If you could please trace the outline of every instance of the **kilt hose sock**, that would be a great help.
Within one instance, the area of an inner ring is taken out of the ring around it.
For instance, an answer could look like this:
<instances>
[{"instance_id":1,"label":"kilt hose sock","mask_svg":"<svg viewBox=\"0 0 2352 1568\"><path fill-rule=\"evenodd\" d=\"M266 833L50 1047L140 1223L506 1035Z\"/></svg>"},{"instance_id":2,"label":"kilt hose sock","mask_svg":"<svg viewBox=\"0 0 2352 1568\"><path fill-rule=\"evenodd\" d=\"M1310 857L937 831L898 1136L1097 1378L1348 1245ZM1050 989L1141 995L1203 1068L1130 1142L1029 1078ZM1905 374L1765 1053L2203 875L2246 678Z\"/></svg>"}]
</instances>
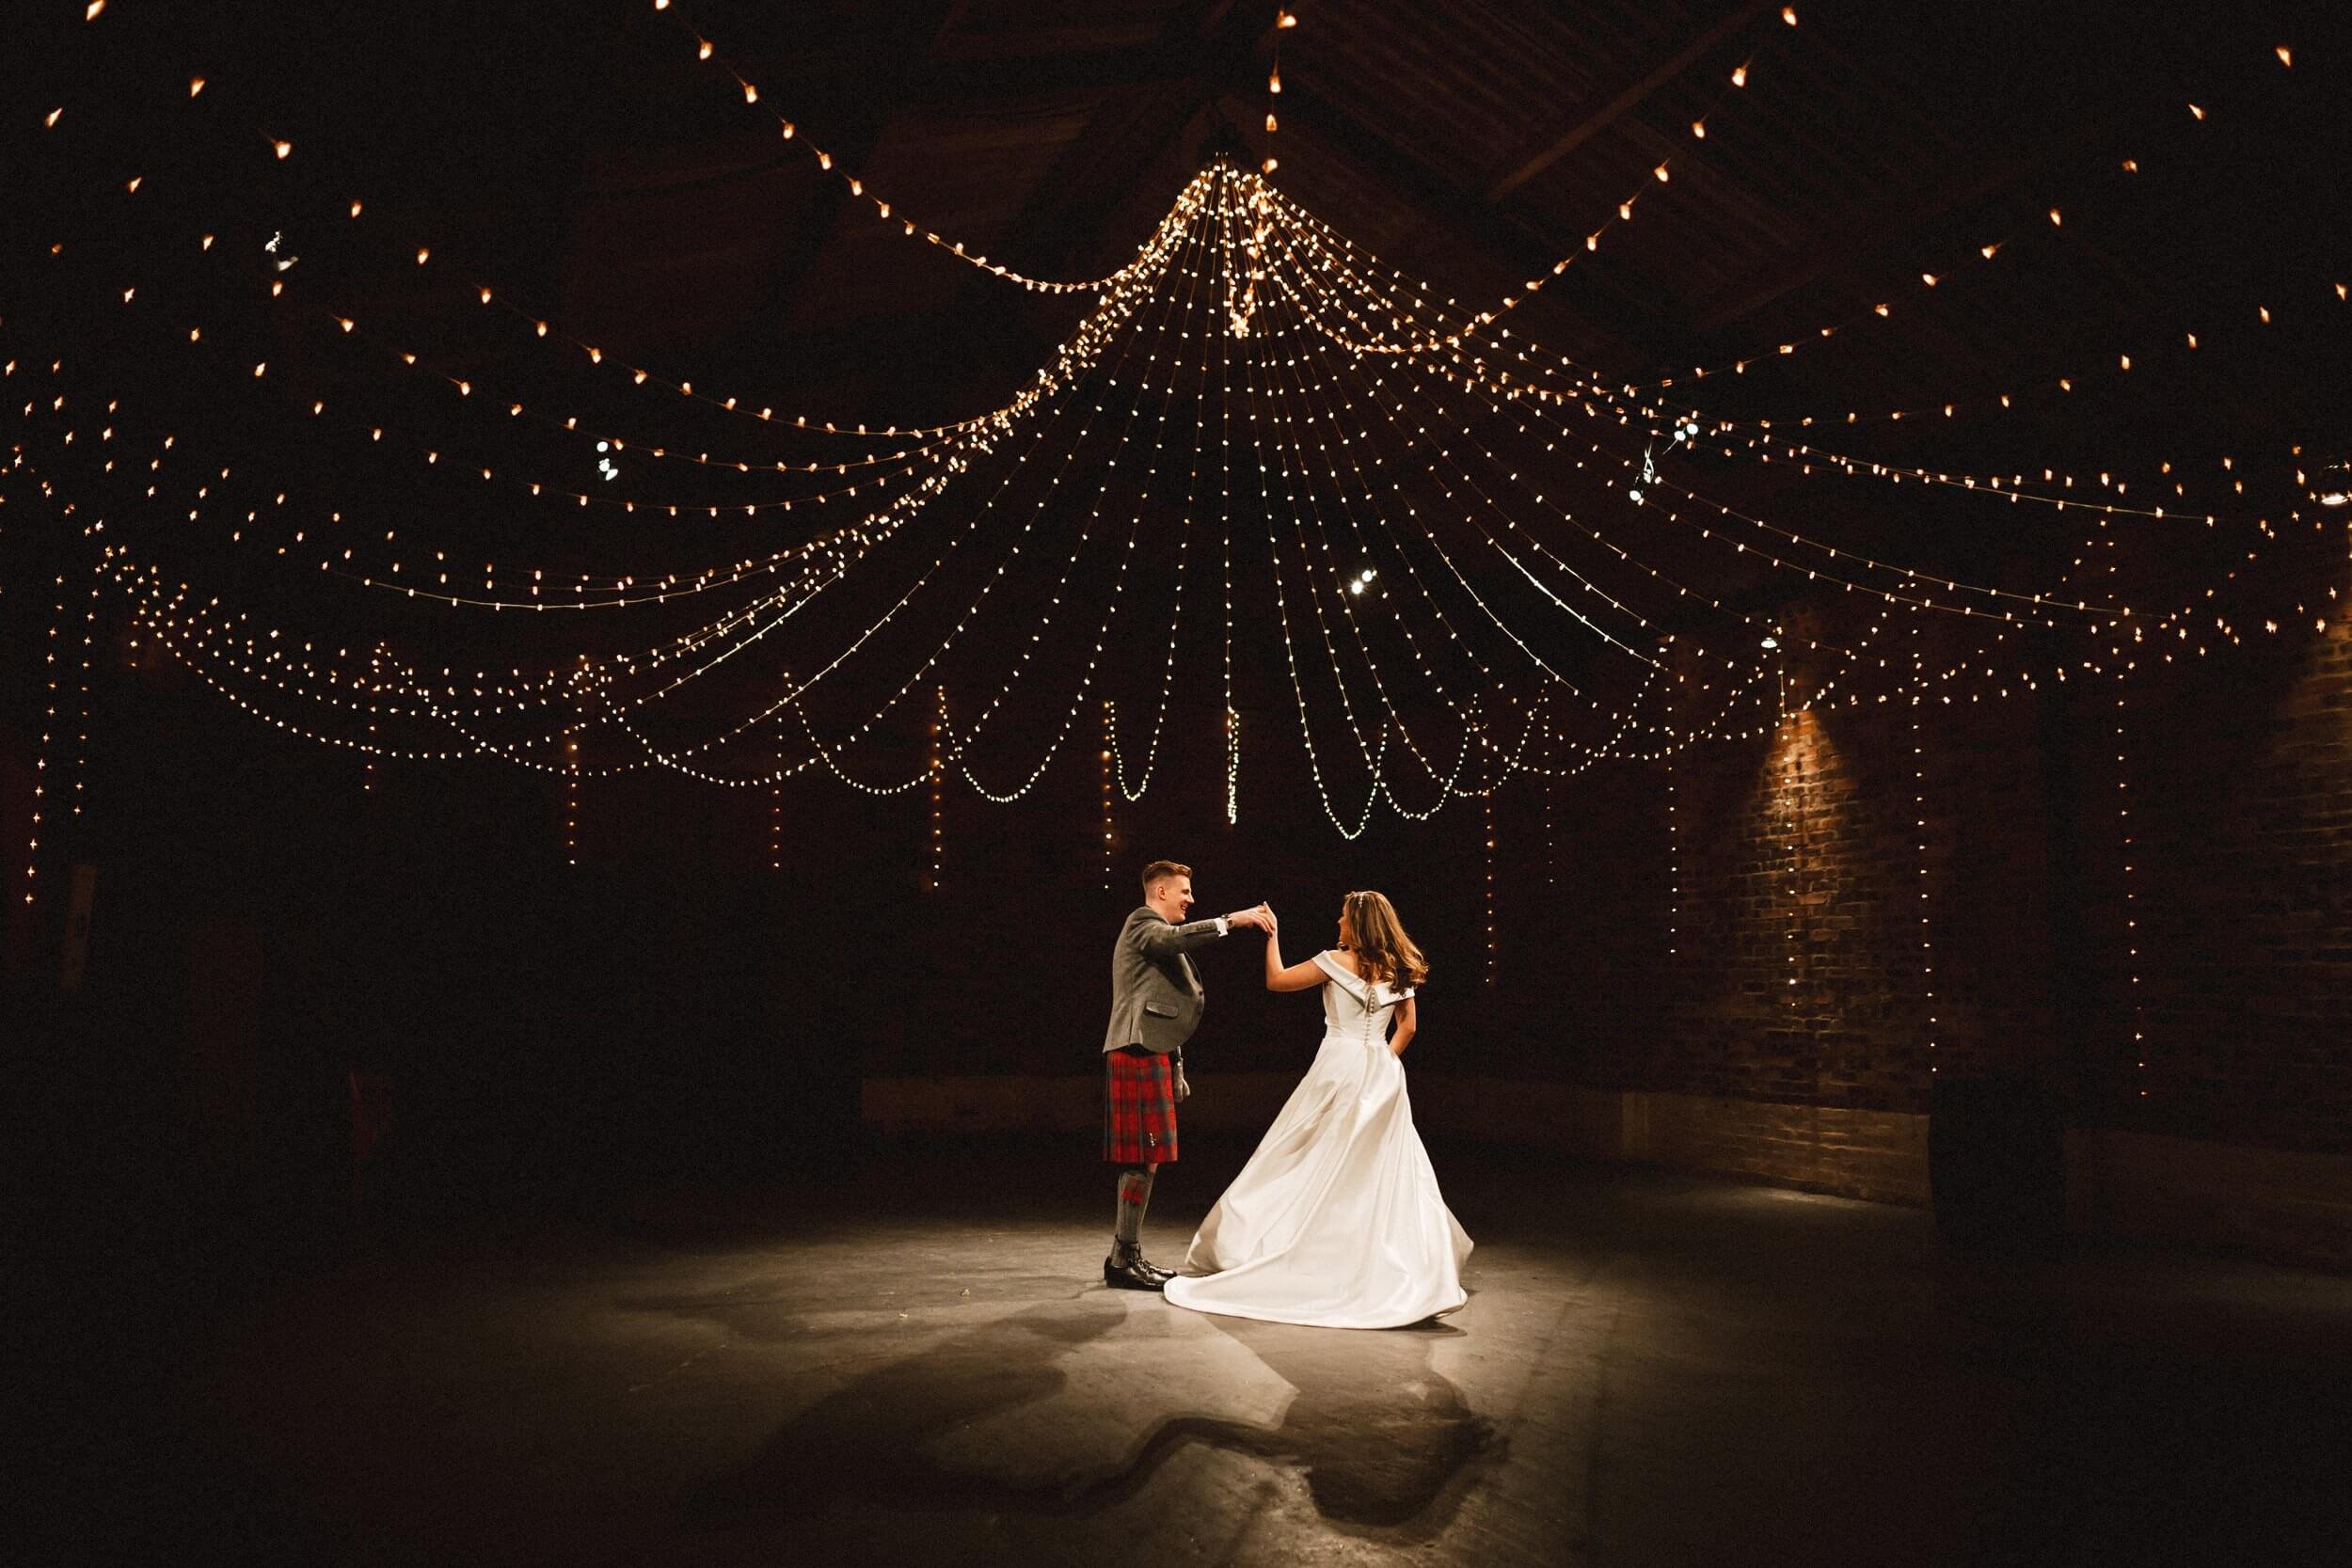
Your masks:
<instances>
[{"instance_id":1,"label":"kilt hose sock","mask_svg":"<svg viewBox=\"0 0 2352 1568\"><path fill-rule=\"evenodd\" d=\"M1155 1170L1154 1165L1133 1165L1120 1168L1118 1183L1118 1199L1114 1239L1117 1250L1123 1254L1132 1252L1139 1246L1139 1229L1150 1199Z\"/></svg>"}]
</instances>

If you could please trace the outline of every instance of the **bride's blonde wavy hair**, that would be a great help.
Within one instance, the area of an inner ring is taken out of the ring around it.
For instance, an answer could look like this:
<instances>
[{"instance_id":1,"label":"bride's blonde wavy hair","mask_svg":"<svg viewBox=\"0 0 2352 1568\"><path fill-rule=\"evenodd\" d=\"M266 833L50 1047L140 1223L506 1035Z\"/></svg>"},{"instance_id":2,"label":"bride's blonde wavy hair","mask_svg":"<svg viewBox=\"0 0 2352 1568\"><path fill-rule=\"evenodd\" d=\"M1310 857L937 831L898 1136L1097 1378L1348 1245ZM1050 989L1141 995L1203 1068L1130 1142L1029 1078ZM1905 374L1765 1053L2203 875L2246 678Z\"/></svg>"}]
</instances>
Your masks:
<instances>
[{"instance_id":1,"label":"bride's blonde wavy hair","mask_svg":"<svg viewBox=\"0 0 2352 1568\"><path fill-rule=\"evenodd\" d=\"M1359 974L1368 985L1386 982L1399 989L1422 986L1429 969L1423 955L1405 930L1391 902L1377 891L1351 891L1344 895L1342 922L1342 946L1356 955Z\"/></svg>"}]
</instances>

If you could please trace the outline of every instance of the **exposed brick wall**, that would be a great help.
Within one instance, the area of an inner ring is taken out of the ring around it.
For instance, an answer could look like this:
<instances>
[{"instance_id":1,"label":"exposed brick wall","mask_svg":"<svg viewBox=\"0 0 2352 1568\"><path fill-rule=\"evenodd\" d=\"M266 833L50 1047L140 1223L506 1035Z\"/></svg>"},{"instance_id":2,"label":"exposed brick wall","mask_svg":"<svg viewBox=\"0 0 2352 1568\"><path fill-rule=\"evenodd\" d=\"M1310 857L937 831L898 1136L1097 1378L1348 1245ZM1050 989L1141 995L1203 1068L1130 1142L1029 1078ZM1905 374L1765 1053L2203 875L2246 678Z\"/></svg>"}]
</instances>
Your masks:
<instances>
[{"instance_id":1,"label":"exposed brick wall","mask_svg":"<svg viewBox=\"0 0 2352 1568\"><path fill-rule=\"evenodd\" d=\"M1910 899L1918 859L1906 818L1909 802L1882 718L1796 713L1763 745L1742 745L1682 762L1676 781L1682 869L1677 951L1669 961L1662 1035L1645 1086L1715 1097L1921 1109L1925 1089L1923 1003Z\"/></svg>"},{"instance_id":2,"label":"exposed brick wall","mask_svg":"<svg viewBox=\"0 0 2352 1568\"><path fill-rule=\"evenodd\" d=\"M1628 764L1553 786L1547 830L1540 786L1518 789L1503 816L1505 984L1513 1044L1496 1048L1486 1069L1686 1096L1896 1112L1928 1109L1931 1072L2028 1071L2049 1086L2073 1123L2292 1149L2352 1150L2352 625L2312 626L2352 587L2348 579L2265 589L2306 599L2305 620L2270 636L2234 610L2244 642L2172 658L2136 644L2119 753L2113 677L2081 670L1996 697L1989 676L1955 680L1920 707L1916 758L1908 710L1876 703L1789 717L1771 738L1701 746L1673 764L1679 890L1672 904L1663 767ZM2029 655L2097 654L2075 632ZM1925 885L1931 950L1921 952L1917 892ZM1918 656L1931 672L1955 657L1946 646Z\"/></svg>"},{"instance_id":3,"label":"exposed brick wall","mask_svg":"<svg viewBox=\"0 0 2352 1568\"><path fill-rule=\"evenodd\" d=\"M1765 1102L1671 1094L1639 1094L1627 1097L1622 1157L1673 1167L1736 1173L1787 1185L1885 1202L1924 1205L1929 1197L1926 1117L1911 1113L1805 1103Z\"/></svg>"},{"instance_id":4,"label":"exposed brick wall","mask_svg":"<svg viewBox=\"0 0 2352 1568\"><path fill-rule=\"evenodd\" d=\"M1979 1070L2040 1058L2054 1051L2047 790L2034 703L1924 705L1915 758L1909 712L1880 705L1791 714L1771 738L1698 747L1666 765L1629 765L1577 780L1574 792L1593 820L1566 847L1579 907L1549 912L1523 864L1505 934L1523 956L1561 919L1568 923L1565 966L1591 989L1555 1027L1578 1042L1565 1058L1584 1082L1683 1094L1918 1113L1927 1109L1931 1054L1944 1070ZM1543 823L1529 816L1525 790L1503 832L1514 840L1544 839ZM1517 1019L1540 1033L1545 1010L1519 993ZM1669 843L1665 801L1671 785L1677 828ZM1918 894L1928 891L1925 950ZM1541 1072L1540 1059L1512 1065Z\"/></svg>"},{"instance_id":5,"label":"exposed brick wall","mask_svg":"<svg viewBox=\"0 0 2352 1568\"><path fill-rule=\"evenodd\" d=\"M2123 747L2139 819L2132 889L2142 938L2137 972L2144 1000L2144 1050L2131 1062L2119 1055L2100 1120L2142 1131L2316 1150L2352 1149L2352 631L2321 589L2312 598L2331 615L2324 635L2303 626L2132 686Z\"/></svg>"}]
</instances>

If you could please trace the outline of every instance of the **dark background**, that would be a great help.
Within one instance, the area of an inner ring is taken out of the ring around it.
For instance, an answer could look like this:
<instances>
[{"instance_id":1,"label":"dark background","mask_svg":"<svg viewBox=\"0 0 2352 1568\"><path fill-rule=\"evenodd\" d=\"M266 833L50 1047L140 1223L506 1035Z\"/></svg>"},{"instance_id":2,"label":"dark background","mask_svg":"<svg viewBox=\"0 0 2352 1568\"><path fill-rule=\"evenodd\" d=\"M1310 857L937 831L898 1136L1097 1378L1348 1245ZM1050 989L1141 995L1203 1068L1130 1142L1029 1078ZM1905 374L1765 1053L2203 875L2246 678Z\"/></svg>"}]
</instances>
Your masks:
<instances>
[{"instance_id":1,"label":"dark background","mask_svg":"<svg viewBox=\"0 0 2352 1568\"><path fill-rule=\"evenodd\" d=\"M578 337L778 405L898 424L999 404L1079 317L1081 304L1013 290L846 208L841 192L643 6L125 8L85 26L77 6L19 14L7 50L7 843L22 847L44 756L40 898L10 904L8 1035L23 1091L9 1143L40 1232L64 1240L211 1220L236 1243L310 1244L358 1214L452 1222L516 1196L555 1202L670 1181L824 1178L866 1156L857 1086L879 1075L1087 1073L1134 871L1156 855L1188 860L1204 912L1271 899L1311 952L1339 894L1390 893L1436 962L1415 1069L1791 1101L1924 1110L1938 1071L2026 1066L2085 1123L2343 1149L2352 1069L2329 1027L2346 995L2345 644L2332 595L2347 588L2342 529L2313 527L2294 451L2342 450L2344 320L2327 285L2342 273L2346 60L2323 11L1372 8L1286 37L1282 187L1467 303L1567 255L1660 155L1683 170L1641 218L1513 320L1525 334L1629 376L1753 352L1895 294L1885 327L1709 389L1711 409L1754 418L1791 409L1932 405L1958 389L1971 415L1932 429L1878 424L1851 449L1883 462L2197 476L2188 503L2278 525L2185 667L2145 654L2130 741L2114 751L2113 682L2050 677L2125 643L1914 616L1895 636L1928 667L2041 673L2033 688L1973 673L1911 716L1873 705L1902 671L1844 677L1820 716L1704 748L1676 766L1679 849L1668 843L1663 768L1522 777L1431 820L1333 832L1298 744L1279 615L1263 560L1236 562L1241 821L1224 816L1216 603L1195 578L1152 789L1100 838L1100 697L1138 728L1168 643L1136 613L1039 786L1009 806L950 786L932 887L926 790L889 799L819 772L766 790L668 776L587 780L567 848L562 780L489 764L380 764L310 744L226 705L149 641L110 593L91 621L87 741L68 670L105 533L261 619L423 662L541 661L641 644L695 623L582 615L554 630L390 597L183 526L93 469L92 410L119 397L123 443L179 431L240 486L362 498L370 516L484 559L658 574L776 546L766 527L553 521L301 416L314 396L412 435L595 483L574 441L486 429L443 388L389 368L265 297L264 230L292 236L308 295L440 362L685 443L701 411L645 411L469 307L466 277L493 277ZM1043 276L1091 276L1120 261L1211 154L1255 162L1266 19L1230 7L705 7L694 14L814 135L907 209ZM2169 608L2231 564L2251 534L2017 515L1982 498L1692 456L1693 486L1860 551L2023 590L2074 582ZM1301 1063L1309 1008L1254 989L1254 939L1212 953L1195 1082ZM1644 536L1651 559L1746 614L1849 641L1880 609L1679 536ZM1065 626L976 764L1003 789L1056 739L1084 640ZM1620 664L1506 579L1495 602L1606 707L1632 689ZM1750 624L1693 609L1623 571L1657 633L1756 659ZM1033 597L976 626L971 662L945 677L968 713L1006 680ZM1334 800L1352 821L1365 779L1330 722L1336 691L1307 690ZM1924 293L1909 280L1989 236L2010 238L2015 268ZM69 875L96 866L87 974L58 987ZM714 693L709 717L864 623L829 610L803 645ZM1907 893L1924 865L1945 957L1935 1024ZM923 767L923 703L875 742L873 778ZM2115 757L2147 796L2145 851L2125 860L2114 814ZM879 659L818 715L852 723L907 671ZM1459 403L1475 447L1518 451L1513 415ZM1756 100L1708 112L1726 67L1756 42ZM355 1074L389 1130L362 1169L353 1154ZM725 499L730 476L660 470L648 492ZM1574 150L1526 173L1532 154L1647 82ZM53 356L68 408L15 406ZM2053 377L2149 343L2132 376ZM1080 557L1073 603L1104 593L1110 556ZM1424 692L1406 709L1452 743L1453 719ZM2013 420L1986 416L1992 393L2041 388ZM1541 689L1523 672L1496 681L1492 712ZM1719 21L1742 21L1677 71L1661 70ZM1772 689L1824 676L1792 648ZM209 268L188 239L211 231L233 253ZM2109 170L2119 147L2149 166L2127 186Z\"/></svg>"}]
</instances>

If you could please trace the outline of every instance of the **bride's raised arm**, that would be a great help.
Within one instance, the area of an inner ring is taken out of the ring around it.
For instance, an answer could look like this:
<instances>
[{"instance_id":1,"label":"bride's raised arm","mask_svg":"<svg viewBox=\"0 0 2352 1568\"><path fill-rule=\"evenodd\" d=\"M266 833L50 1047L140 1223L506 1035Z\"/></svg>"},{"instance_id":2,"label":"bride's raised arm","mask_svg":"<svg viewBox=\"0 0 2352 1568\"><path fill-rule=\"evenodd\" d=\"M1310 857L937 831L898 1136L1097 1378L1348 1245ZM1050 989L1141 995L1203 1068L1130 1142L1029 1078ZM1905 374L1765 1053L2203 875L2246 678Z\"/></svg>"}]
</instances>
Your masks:
<instances>
[{"instance_id":1,"label":"bride's raised arm","mask_svg":"<svg viewBox=\"0 0 2352 1568\"><path fill-rule=\"evenodd\" d=\"M1266 917L1266 940L1264 951L1265 985L1270 991L1293 991L1313 989L1327 982L1327 977L1321 968L1311 960L1284 968L1279 952L1279 926L1269 909L1264 911Z\"/></svg>"}]
</instances>

